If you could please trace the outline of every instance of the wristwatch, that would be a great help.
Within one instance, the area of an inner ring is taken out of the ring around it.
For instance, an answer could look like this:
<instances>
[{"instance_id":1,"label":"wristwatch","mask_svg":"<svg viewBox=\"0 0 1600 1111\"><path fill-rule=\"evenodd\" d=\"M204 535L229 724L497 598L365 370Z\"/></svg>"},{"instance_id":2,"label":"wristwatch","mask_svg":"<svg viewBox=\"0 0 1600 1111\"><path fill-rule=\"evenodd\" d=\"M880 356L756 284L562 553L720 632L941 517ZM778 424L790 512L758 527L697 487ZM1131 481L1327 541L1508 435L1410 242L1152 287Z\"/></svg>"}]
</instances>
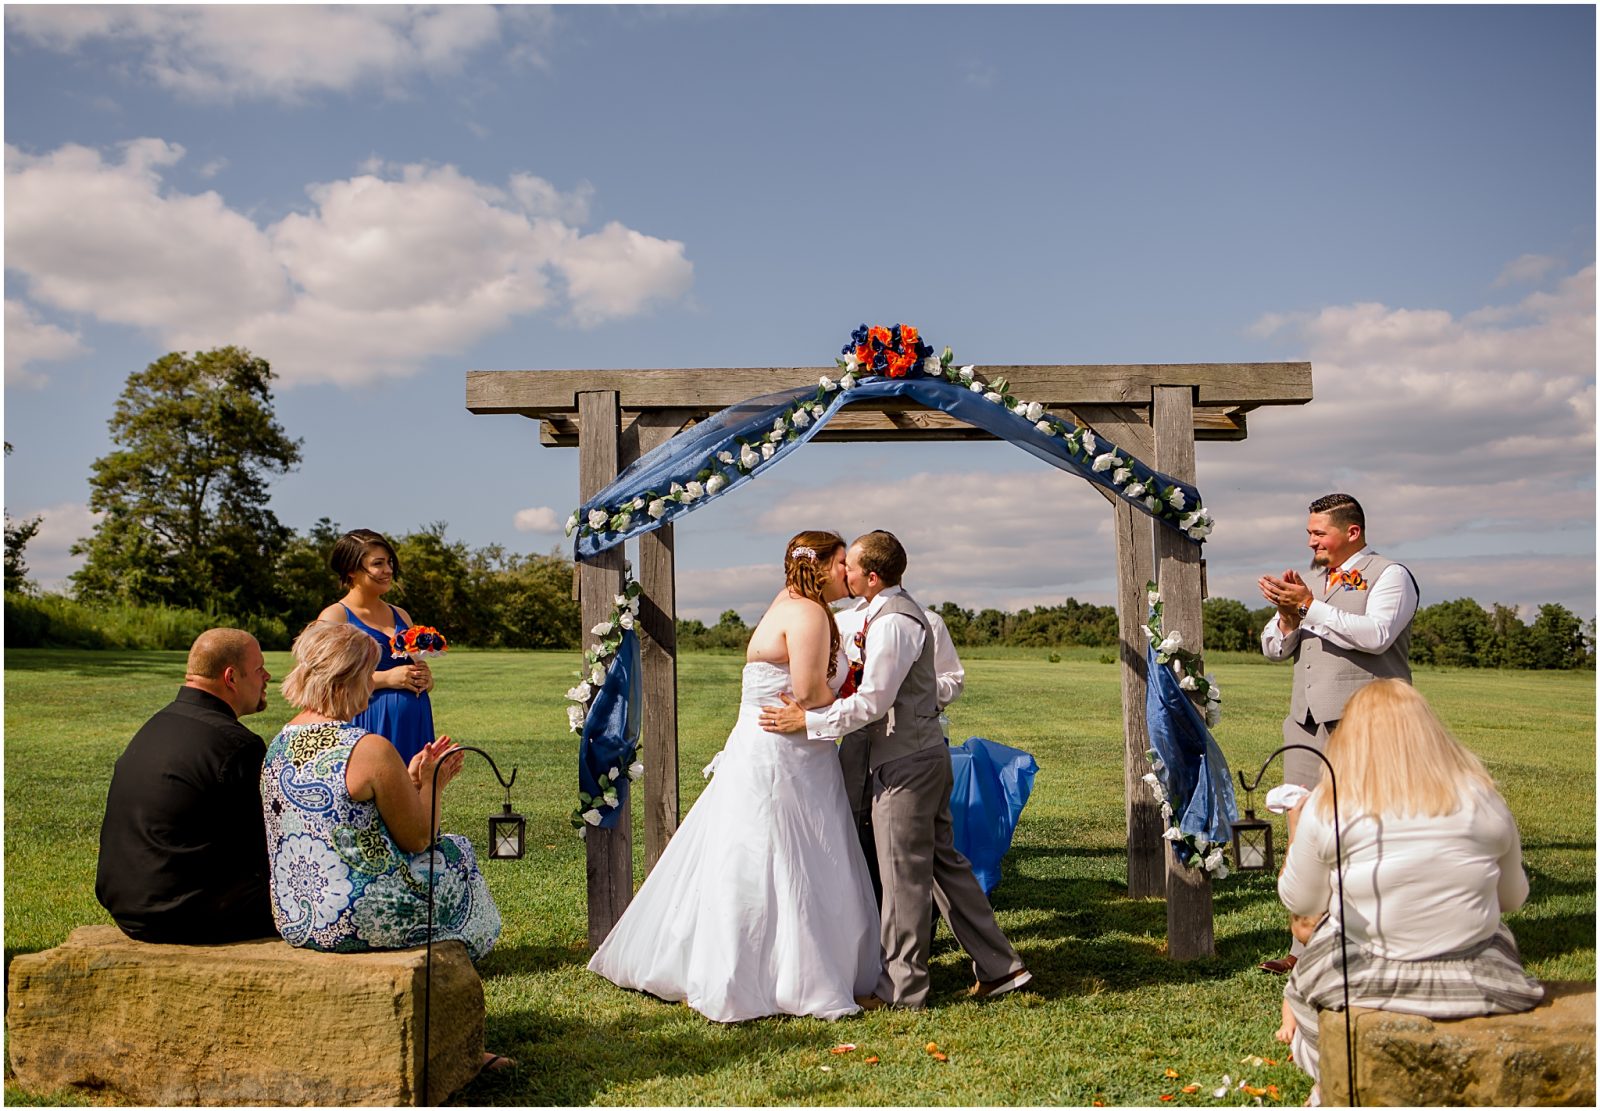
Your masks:
<instances>
[{"instance_id":1,"label":"wristwatch","mask_svg":"<svg viewBox=\"0 0 1600 1111\"><path fill-rule=\"evenodd\" d=\"M1309 602L1300 604L1296 608L1296 612L1301 619L1304 619L1307 615L1309 608Z\"/></svg>"}]
</instances>

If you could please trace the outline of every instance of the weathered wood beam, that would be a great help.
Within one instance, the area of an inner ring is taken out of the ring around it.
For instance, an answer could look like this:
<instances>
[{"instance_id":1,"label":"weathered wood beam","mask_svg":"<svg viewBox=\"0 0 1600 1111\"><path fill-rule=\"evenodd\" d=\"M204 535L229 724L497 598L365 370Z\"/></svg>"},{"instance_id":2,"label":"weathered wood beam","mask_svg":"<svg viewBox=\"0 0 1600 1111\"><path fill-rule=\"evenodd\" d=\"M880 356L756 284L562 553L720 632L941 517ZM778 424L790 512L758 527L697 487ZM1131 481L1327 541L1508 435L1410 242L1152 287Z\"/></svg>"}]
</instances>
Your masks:
<instances>
[{"instance_id":1,"label":"weathered wood beam","mask_svg":"<svg viewBox=\"0 0 1600 1111\"><path fill-rule=\"evenodd\" d=\"M473 413L535 413L575 410L577 394L584 391L617 391L628 408L699 407L717 410L761 395L815 383L822 374L839 375L835 367L776 367L767 368L487 371L468 371L466 382L466 407ZM1152 388L1171 385L1193 387L1196 403L1203 406L1301 404L1312 400L1311 365L1304 362L1248 363L1056 365L982 366L986 377L1006 376L1013 395L1049 406L1081 404L1148 404Z\"/></svg>"},{"instance_id":2,"label":"weathered wood beam","mask_svg":"<svg viewBox=\"0 0 1600 1111\"><path fill-rule=\"evenodd\" d=\"M1155 548L1163 607L1163 632L1182 631L1185 646L1199 657L1203 651L1202 574L1199 546L1171 529L1155 529ZM1189 868L1179 863L1168 847L1166 884L1169 957L1180 961L1215 955L1212 889L1208 873L1201 867ZM1159 387L1153 391L1152 410L1156 447L1156 467L1173 477L1193 482L1195 478L1195 454L1190 432L1193 423L1191 390L1179 387Z\"/></svg>"},{"instance_id":3,"label":"weathered wood beam","mask_svg":"<svg viewBox=\"0 0 1600 1111\"><path fill-rule=\"evenodd\" d=\"M632 898L631 802L615 829L588 828L585 839L589 944L592 950L602 944ZM586 433L580 449L579 470L580 499L586 499L607 485L618 473L620 457L619 398L614 391L584 393L579 399ZM615 596L621 591L625 548L620 545L578 565L582 627L585 631L609 618Z\"/></svg>"},{"instance_id":4,"label":"weathered wood beam","mask_svg":"<svg viewBox=\"0 0 1600 1111\"><path fill-rule=\"evenodd\" d=\"M816 442L921 442L994 441L996 437L957 420L946 413L901 402L886 403L883 410L872 409L873 401L841 410L815 437ZM1219 406L1195 409L1193 434L1198 440L1241 440L1245 438L1245 412L1242 406ZM548 447L570 447L578 445L582 424L575 416L548 412L529 415L541 420L540 443ZM1099 421L1086 414L1098 412L1119 412L1132 407L1107 405L1080 405L1054 409L1063 417L1075 411L1090 425L1098 426ZM624 418L635 418L642 412L684 412L692 415L685 423L706 419L712 411L691 409L659 410L624 410ZM1114 441L1146 459L1138 446Z\"/></svg>"},{"instance_id":5,"label":"weathered wood beam","mask_svg":"<svg viewBox=\"0 0 1600 1111\"><path fill-rule=\"evenodd\" d=\"M646 873L652 870L678 826L680 815L674 525L670 523L640 537L638 580L641 586L641 604L638 625L641 644L641 744L644 768L644 822ZM623 453L631 459L647 453L676 434L689 417L682 410L643 412L623 439L634 450Z\"/></svg>"}]
</instances>

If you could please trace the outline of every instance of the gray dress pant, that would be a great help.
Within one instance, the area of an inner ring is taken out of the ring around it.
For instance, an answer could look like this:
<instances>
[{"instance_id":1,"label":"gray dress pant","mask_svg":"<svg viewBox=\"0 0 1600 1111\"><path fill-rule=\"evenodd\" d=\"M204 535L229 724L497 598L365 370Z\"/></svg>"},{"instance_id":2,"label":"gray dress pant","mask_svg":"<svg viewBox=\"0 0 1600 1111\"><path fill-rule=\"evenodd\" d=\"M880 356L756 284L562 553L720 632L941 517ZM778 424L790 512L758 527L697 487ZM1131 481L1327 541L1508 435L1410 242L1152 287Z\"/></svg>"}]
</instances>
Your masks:
<instances>
[{"instance_id":1,"label":"gray dress pant","mask_svg":"<svg viewBox=\"0 0 1600 1111\"><path fill-rule=\"evenodd\" d=\"M949 799L953 780L948 749L940 745L883 763L872 772L872 822L883 889L880 927L884 966L875 994L891 1005L912 1008L925 1007L929 988L928 961L932 938L932 924L928 910L930 898L950 925L956 940L973 959L974 972L980 981L998 980L1023 967L1023 962L995 922L993 911L966 858L954 848Z\"/></svg>"}]
</instances>

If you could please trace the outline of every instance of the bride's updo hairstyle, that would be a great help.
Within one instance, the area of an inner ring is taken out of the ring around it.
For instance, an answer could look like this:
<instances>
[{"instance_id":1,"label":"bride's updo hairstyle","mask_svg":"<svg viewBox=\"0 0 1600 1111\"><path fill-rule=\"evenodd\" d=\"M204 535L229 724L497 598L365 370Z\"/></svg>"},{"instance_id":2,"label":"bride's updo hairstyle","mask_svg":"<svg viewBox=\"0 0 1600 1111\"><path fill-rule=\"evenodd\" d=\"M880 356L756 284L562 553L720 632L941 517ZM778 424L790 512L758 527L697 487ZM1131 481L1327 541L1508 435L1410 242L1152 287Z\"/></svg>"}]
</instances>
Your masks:
<instances>
[{"instance_id":1,"label":"bride's updo hairstyle","mask_svg":"<svg viewBox=\"0 0 1600 1111\"><path fill-rule=\"evenodd\" d=\"M835 676L841 639L832 610L824 596L824 587L828 580L828 568L838 552L845 548L845 542L839 534L824 530L808 530L796 534L787 545L784 558L785 585L791 590L818 603L828 615L830 630L830 650L827 675L830 680Z\"/></svg>"}]
</instances>

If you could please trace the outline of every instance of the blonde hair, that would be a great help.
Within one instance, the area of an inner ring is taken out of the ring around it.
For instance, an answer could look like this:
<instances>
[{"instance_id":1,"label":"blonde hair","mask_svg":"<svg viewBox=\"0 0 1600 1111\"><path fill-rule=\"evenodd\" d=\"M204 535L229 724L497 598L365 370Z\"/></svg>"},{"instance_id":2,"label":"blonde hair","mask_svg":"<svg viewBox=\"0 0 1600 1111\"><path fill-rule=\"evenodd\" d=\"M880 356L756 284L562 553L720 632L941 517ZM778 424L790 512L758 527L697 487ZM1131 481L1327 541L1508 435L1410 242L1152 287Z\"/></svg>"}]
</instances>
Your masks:
<instances>
[{"instance_id":1,"label":"blonde hair","mask_svg":"<svg viewBox=\"0 0 1600 1111\"><path fill-rule=\"evenodd\" d=\"M832 609L824 598L824 587L828 580L827 568L838 552L846 547L840 534L825 530L808 530L795 534L786 547L784 561L785 584L791 590L818 603L828 616L830 631L830 648L827 673L829 680L835 676L841 639Z\"/></svg>"},{"instance_id":2,"label":"blonde hair","mask_svg":"<svg viewBox=\"0 0 1600 1111\"><path fill-rule=\"evenodd\" d=\"M1499 795L1480 759L1454 738L1421 694L1401 679L1381 679L1366 685L1349 700L1339 723L1329 738L1326 755L1337 779L1340 810L1345 820L1362 814L1392 817L1437 817L1457 811L1473 789ZM1323 819L1332 818L1332 799L1325 782L1315 790L1312 802Z\"/></svg>"},{"instance_id":3,"label":"blonde hair","mask_svg":"<svg viewBox=\"0 0 1600 1111\"><path fill-rule=\"evenodd\" d=\"M213 628L202 632L193 643L189 651L186 666L186 677L216 680L221 678L225 669L230 666L243 671L249 649L258 642L250 633L235 628Z\"/></svg>"},{"instance_id":4,"label":"blonde hair","mask_svg":"<svg viewBox=\"0 0 1600 1111\"><path fill-rule=\"evenodd\" d=\"M295 640L291 648L296 664L281 683L282 696L293 706L342 721L348 721L366 708L370 695L369 678L379 661L380 649L375 639L348 623L318 622L308 625Z\"/></svg>"}]
</instances>

